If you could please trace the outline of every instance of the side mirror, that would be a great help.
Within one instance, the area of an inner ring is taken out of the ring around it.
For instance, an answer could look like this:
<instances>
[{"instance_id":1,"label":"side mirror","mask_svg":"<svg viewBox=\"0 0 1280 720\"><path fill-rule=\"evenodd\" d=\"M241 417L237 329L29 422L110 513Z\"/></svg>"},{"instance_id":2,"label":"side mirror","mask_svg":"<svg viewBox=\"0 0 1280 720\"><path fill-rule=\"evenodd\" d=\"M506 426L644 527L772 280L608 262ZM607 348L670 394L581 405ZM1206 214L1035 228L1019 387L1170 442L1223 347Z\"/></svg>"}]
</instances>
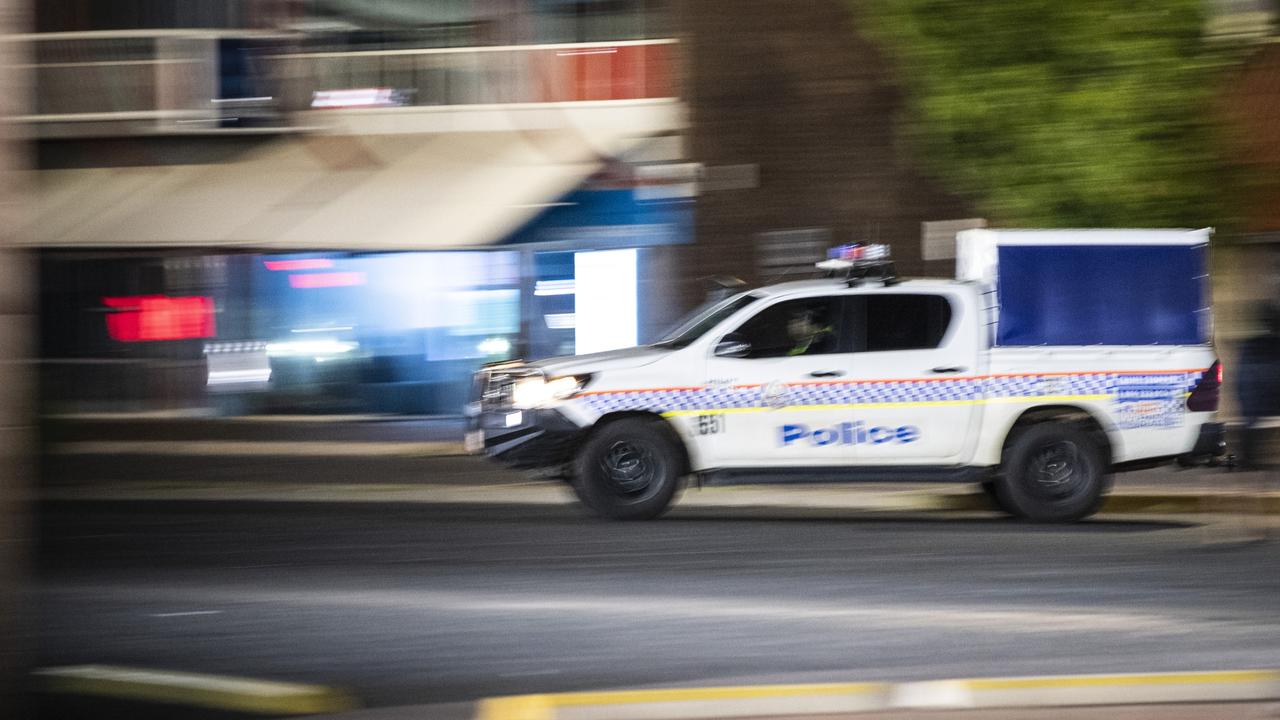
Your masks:
<instances>
[{"instance_id":1,"label":"side mirror","mask_svg":"<svg viewBox=\"0 0 1280 720\"><path fill-rule=\"evenodd\" d=\"M730 333L722 338L718 343L714 351L714 355L718 357L739 358L743 358L750 354L751 350L751 344L739 335L735 333Z\"/></svg>"}]
</instances>

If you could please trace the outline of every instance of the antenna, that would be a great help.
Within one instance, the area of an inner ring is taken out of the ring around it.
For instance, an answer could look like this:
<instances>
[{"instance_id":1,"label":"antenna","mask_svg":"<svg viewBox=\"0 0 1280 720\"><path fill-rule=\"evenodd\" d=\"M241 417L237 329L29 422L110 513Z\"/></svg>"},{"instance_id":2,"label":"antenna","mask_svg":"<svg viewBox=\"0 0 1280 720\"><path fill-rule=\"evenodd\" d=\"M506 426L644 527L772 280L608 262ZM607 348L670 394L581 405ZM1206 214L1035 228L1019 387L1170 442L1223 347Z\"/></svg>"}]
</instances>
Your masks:
<instances>
[{"instance_id":1,"label":"antenna","mask_svg":"<svg viewBox=\"0 0 1280 720\"><path fill-rule=\"evenodd\" d=\"M773 285L792 275L803 273L810 272L805 265L792 265L786 267L781 271L771 276L764 284L767 285Z\"/></svg>"}]
</instances>

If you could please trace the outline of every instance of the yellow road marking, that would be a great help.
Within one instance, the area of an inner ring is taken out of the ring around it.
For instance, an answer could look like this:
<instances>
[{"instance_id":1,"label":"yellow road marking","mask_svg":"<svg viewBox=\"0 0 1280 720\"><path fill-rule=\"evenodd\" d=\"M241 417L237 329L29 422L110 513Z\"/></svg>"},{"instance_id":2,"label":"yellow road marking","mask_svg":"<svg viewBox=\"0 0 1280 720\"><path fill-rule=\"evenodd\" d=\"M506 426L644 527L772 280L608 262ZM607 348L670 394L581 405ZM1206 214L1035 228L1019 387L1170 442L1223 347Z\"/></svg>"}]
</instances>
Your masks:
<instances>
[{"instance_id":1,"label":"yellow road marking","mask_svg":"<svg viewBox=\"0 0 1280 720\"><path fill-rule=\"evenodd\" d=\"M552 701L555 696L549 695L528 695L490 698L483 699L480 703L475 720L554 720L555 712L555 705Z\"/></svg>"},{"instance_id":2,"label":"yellow road marking","mask_svg":"<svg viewBox=\"0 0 1280 720\"><path fill-rule=\"evenodd\" d=\"M481 720L555 720L557 708L692 702L746 700L813 696L826 697L880 695L888 707L895 706L894 691L916 684L868 683L831 683L827 684L807 684L696 688L567 693L490 698L482 701L477 718ZM1275 683L1280 687L1280 671L1270 670L1209 671L1208 672L966 679L938 681L937 684L964 688L970 691L1120 687L1262 683ZM607 717L608 710L602 710L602 717Z\"/></svg>"},{"instance_id":3,"label":"yellow road marking","mask_svg":"<svg viewBox=\"0 0 1280 720\"><path fill-rule=\"evenodd\" d=\"M971 689L984 690L1089 687L1190 684L1205 684L1280 681L1280 671L1249 670L1245 671L1235 671L1133 675L1116 675L975 679L964 681Z\"/></svg>"},{"instance_id":4,"label":"yellow road marking","mask_svg":"<svg viewBox=\"0 0 1280 720\"><path fill-rule=\"evenodd\" d=\"M882 683L847 683L843 684L811 684L696 688L570 693L547 696L558 706L612 705L663 702L752 699L776 697L860 695L888 691L889 685Z\"/></svg>"},{"instance_id":5,"label":"yellow road marking","mask_svg":"<svg viewBox=\"0 0 1280 720\"><path fill-rule=\"evenodd\" d=\"M344 712L358 706L352 697L338 690L324 686L215 675L114 666L86 665L43 669L35 671L45 690L52 693L96 696L273 715L295 715Z\"/></svg>"}]
</instances>

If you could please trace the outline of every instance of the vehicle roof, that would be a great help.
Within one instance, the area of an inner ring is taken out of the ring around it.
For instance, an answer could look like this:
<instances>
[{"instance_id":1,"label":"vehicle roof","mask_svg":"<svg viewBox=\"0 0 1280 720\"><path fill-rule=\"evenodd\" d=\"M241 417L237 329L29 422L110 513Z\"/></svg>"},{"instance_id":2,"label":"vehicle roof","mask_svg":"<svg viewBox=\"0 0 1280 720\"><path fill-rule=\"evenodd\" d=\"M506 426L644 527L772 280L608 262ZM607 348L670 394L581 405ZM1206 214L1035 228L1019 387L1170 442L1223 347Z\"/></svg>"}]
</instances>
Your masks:
<instances>
[{"instance_id":1,"label":"vehicle roof","mask_svg":"<svg viewBox=\"0 0 1280 720\"><path fill-rule=\"evenodd\" d=\"M821 278L817 279L784 282L755 289L753 292L776 295L818 290L845 289L845 281L840 279ZM908 288L919 290L936 290L954 287L962 282L945 278L923 278L921 279L906 279L888 287L894 290L899 290ZM857 288L873 290L885 287L878 281L871 278Z\"/></svg>"}]
</instances>

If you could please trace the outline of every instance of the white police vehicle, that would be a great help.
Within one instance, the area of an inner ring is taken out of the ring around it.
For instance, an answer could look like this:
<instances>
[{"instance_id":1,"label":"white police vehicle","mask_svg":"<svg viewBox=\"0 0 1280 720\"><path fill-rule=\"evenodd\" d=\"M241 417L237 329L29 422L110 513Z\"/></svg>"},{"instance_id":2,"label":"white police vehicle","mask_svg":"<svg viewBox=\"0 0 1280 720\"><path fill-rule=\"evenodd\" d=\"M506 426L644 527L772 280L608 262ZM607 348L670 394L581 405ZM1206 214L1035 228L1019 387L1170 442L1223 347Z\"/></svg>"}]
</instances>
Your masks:
<instances>
[{"instance_id":1,"label":"white police vehicle","mask_svg":"<svg viewBox=\"0 0 1280 720\"><path fill-rule=\"evenodd\" d=\"M487 366L476 375L467 439L472 449L517 467L541 468L566 479L586 506L606 517L625 519L655 518L669 506L686 476L713 483L761 481L947 480L981 482L1002 510L1037 521L1072 521L1098 509L1113 471L1222 454L1223 426L1214 421L1222 372L1211 345L1205 261L1209 231L977 231L960 233L956 280L897 280L881 246L846 246L820 266L829 277L745 291L701 310L664 339L651 345L596 354Z\"/></svg>"}]
</instances>

